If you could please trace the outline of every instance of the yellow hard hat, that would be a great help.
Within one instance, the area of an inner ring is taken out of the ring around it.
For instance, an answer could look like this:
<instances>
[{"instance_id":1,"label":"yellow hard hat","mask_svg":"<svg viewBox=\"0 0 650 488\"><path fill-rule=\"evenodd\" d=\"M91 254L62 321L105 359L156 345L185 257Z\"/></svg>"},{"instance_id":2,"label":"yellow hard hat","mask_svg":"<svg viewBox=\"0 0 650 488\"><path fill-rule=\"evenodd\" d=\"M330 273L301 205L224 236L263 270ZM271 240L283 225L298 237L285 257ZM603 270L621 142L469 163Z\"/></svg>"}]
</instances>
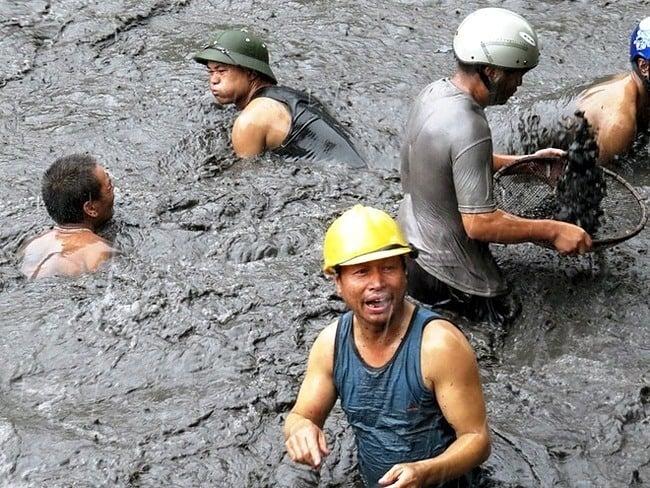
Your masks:
<instances>
[{"instance_id":1,"label":"yellow hard hat","mask_svg":"<svg viewBox=\"0 0 650 488\"><path fill-rule=\"evenodd\" d=\"M356 205L345 212L330 225L325 235L323 247L324 264L323 271L328 274L334 274L336 266L357 264L386 258L398 255L411 253L414 251L406 241L400 228L395 220L385 212L374 208L360 205Z\"/></svg>"}]
</instances>

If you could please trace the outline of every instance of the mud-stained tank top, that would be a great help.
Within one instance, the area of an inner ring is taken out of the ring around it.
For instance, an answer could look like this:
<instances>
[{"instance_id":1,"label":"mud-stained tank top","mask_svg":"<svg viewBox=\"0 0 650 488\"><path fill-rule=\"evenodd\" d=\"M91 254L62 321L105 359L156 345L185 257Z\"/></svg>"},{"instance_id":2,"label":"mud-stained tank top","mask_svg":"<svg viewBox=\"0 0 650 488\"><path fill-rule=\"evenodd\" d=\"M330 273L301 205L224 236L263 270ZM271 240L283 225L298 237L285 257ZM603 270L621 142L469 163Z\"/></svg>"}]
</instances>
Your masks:
<instances>
[{"instance_id":1,"label":"mud-stained tank top","mask_svg":"<svg viewBox=\"0 0 650 488\"><path fill-rule=\"evenodd\" d=\"M273 99L286 105L291 113L291 128L289 134L280 146L272 151L293 160L320 161L328 161L345 163L353 167L368 167L365 159L352 143L349 135L339 122L332 117L321 103L311 95L290 88L279 86L269 86L261 89L254 94L252 98L264 97Z\"/></svg>"},{"instance_id":2,"label":"mud-stained tank top","mask_svg":"<svg viewBox=\"0 0 650 488\"><path fill-rule=\"evenodd\" d=\"M354 343L352 312L345 313L338 322L334 353L334 382L341 401L341 406L355 434L360 472L366 487L378 487L378 481L394 464L431 458L443 452L455 439L455 433L444 417L434 395L424 384L420 361L423 330L427 323L440 317L427 309L416 308L405 336L394 355L384 366L376 368L364 363ZM467 486L465 478L436 486L448 488Z\"/></svg>"}]
</instances>

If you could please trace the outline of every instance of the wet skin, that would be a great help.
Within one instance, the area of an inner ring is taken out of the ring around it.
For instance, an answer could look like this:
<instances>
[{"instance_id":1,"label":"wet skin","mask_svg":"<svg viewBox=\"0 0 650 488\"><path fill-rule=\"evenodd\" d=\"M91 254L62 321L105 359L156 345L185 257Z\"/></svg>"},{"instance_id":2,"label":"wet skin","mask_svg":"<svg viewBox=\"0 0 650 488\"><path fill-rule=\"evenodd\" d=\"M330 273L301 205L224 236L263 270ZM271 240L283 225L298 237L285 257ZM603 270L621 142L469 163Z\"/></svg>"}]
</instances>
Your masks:
<instances>
[{"instance_id":1,"label":"wet skin","mask_svg":"<svg viewBox=\"0 0 650 488\"><path fill-rule=\"evenodd\" d=\"M235 104L239 109L243 109L249 101L251 94L251 81L248 71L236 66L219 63L211 61L207 63L207 69L209 77L209 85L211 93L219 103L224 105L231 104Z\"/></svg>"},{"instance_id":2,"label":"wet skin","mask_svg":"<svg viewBox=\"0 0 650 488\"><path fill-rule=\"evenodd\" d=\"M353 312L360 325L375 329L382 330L392 324L400 318L403 312L403 300L406 290L406 280L402 257L396 256L388 258L354 265L342 266L335 280L337 291Z\"/></svg>"},{"instance_id":3,"label":"wet skin","mask_svg":"<svg viewBox=\"0 0 650 488\"><path fill-rule=\"evenodd\" d=\"M109 175L102 166L96 165L95 175L100 185L100 195L99 199L84 202L84 221L81 223L57 225L51 230L29 241L19 253L23 259L21 270L28 278L36 278L52 276L76 276L88 272L94 272L108 259L117 252L109 243L95 233L97 229L110 220L113 214L114 194L113 184Z\"/></svg>"}]
</instances>

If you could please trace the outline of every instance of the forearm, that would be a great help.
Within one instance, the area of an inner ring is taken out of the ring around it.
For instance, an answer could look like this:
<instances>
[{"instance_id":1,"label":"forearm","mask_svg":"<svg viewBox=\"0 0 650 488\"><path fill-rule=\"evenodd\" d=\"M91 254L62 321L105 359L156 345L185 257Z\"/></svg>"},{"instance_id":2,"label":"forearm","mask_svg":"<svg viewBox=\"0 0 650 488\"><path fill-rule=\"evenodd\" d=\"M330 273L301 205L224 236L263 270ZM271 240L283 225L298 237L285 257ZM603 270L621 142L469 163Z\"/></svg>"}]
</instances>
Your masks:
<instances>
[{"instance_id":1,"label":"forearm","mask_svg":"<svg viewBox=\"0 0 650 488\"><path fill-rule=\"evenodd\" d=\"M507 213L501 210L495 210L494 212L477 214L462 214L463 225L469 237L482 241L508 244L535 241L553 241L557 236L560 227L563 223L551 220L524 219Z\"/></svg>"},{"instance_id":2,"label":"forearm","mask_svg":"<svg viewBox=\"0 0 650 488\"><path fill-rule=\"evenodd\" d=\"M498 154L494 153L492 160L492 168L494 172L495 172L502 168L502 167L509 166L522 157L518 155L510 155Z\"/></svg>"},{"instance_id":3,"label":"forearm","mask_svg":"<svg viewBox=\"0 0 650 488\"><path fill-rule=\"evenodd\" d=\"M424 460L417 462L423 470L425 474L424 479L425 481L424 486L434 485L451 480L456 479L467 473L487 459L490 453L490 443L488 433L486 431L478 433L468 433L459 437L441 454L433 458Z\"/></svg>"}]
</instances>

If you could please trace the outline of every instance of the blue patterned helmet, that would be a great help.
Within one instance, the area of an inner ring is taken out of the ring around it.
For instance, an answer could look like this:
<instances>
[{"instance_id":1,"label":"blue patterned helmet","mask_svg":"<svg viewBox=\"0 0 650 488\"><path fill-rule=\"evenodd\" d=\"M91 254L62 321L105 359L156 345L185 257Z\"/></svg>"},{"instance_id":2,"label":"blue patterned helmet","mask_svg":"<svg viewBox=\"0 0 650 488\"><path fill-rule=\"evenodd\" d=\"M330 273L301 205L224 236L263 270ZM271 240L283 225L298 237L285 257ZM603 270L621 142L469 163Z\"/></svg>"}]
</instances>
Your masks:
<instances>
[{"instance_id":1,"label":"blue patterned helmet","mask_svg":"<svg viewBox=\"0 0 650 488\"><path fill-rule=\"evenodd\" d=\"M650 60L650 16L642 19L631 34L630 45L630 60L634 63L636 59L640 57L647 60Z\"/></svg>"}]
</instances>

